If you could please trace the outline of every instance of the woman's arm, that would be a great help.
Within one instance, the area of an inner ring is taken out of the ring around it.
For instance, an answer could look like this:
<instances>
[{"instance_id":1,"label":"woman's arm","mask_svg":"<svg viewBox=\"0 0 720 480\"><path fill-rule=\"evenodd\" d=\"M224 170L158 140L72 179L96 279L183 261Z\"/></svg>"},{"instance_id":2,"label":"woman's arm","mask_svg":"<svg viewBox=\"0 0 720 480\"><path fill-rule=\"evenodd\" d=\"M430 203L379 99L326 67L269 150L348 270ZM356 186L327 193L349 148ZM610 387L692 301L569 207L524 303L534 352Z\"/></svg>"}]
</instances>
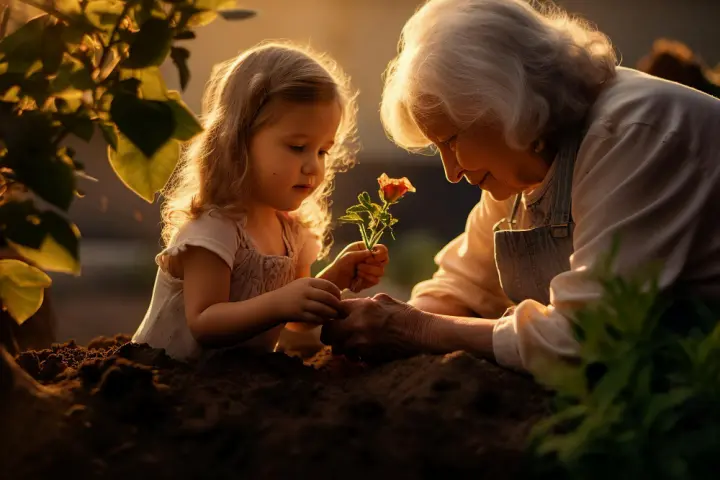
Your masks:
<instances>
[{"instance_id":1,"label":"woman's arm","mask_svg":"<svg viewBox=\"0 0 720 480\"><path fill-rule=\"evenodd\" d=\"M449 243L437 254L435 261L439 267L432 279L419 283L413 290L410 303L418 308L429 312L457 316L477 316L491 318L498 318L511 304L501 287L495 263L493 225L509 213L509 205L505 202L499 202L492 199L487 195L483 195L481 200L468 215L465 232Z\"/></svg>"},{"instance_id":2,"label":"woman's arm","mask_svg":"<svg viewBox=\"0 0 720 480\"><path fill-rule=\"evenodd\" d=\"M662 291L673 286L687 270L689 263L701 264L703 260L692 259L698 225L715 219L702 219L715 178L688 149L685 141L674 133L660 131L651 125L640 124L616 125L612 132L590 131L584 141L576 162L572 196L573 214L576 224L573 237L574 251L570 264L571 269L555 277L550 284L552 305L543 305L531 300L520 302L513 315L499 320L494 330L494 351L499 364L529 370L550 360L576 355L578 346L571 328L572 317L577 310L599 300L603 294L601 285L590 275L594 268L609 252L615 238L619 239L619 248L613 262L612 275L630 276L658 261L661 267L659 285Z\"/></svg>"}]
</instances>

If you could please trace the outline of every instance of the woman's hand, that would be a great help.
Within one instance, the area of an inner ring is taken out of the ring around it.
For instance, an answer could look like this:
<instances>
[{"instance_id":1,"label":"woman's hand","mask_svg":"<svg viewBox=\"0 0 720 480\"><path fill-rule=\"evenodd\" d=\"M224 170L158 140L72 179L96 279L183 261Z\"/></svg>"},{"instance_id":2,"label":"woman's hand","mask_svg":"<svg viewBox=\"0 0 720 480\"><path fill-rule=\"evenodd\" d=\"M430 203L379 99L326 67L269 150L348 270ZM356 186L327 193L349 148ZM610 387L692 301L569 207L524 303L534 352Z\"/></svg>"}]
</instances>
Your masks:
<instances>
[{"instance_id":1,"label":"woman's hand","mask_svg":"<svg viewBox=\"0 0 720 480\"><path fill-rule=\"evenodd\" d=\"M357 292L377 285L384 274L386 266L389 260L388 248L380 244L376 245L371 252L366 249L363 242L356 242L347 246L336 258L334 262L320 273L318 277L332 282L341 290L347 288Z\"/></svg>"},{"instance_id":2,"label":"woman's hand","mask_svg":"<svg viewBox=\"0 0 720 480\"><path fill-rule=\"evenodd\" d=\"M433 323L431 315L421 311L405 303L396 300L385 294L379 294L371 298L342 300L342 309L346 317L336 322L326 324L322 327L321 340L324 344L332 346L334 353L346 355L350 357L379 361L410 356L424 350L434 350L425 346L431 343Z\"/></svg>"}]
</instances>

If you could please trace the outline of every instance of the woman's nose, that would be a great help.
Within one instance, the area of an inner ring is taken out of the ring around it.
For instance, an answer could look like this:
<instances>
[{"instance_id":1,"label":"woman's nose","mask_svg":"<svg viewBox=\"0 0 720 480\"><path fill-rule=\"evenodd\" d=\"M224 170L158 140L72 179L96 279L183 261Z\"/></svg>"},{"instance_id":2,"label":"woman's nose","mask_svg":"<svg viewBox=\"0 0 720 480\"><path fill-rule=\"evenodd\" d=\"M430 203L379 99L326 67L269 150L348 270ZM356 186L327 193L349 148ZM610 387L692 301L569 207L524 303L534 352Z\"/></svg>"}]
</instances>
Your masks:
<instances>
[{"instance_id":1,"label":"woman's nose","mask_svg":"<svg viewBox=\"0 0 720 480\"><path fill-rule=\"evenodd\" d=\"M448 149L443 149L440 153L441 157L447 180L452 183L457 183L461 180L462 176L462 169L459 165L455 156L454 152Z\"/></svg>"}]
</instances>

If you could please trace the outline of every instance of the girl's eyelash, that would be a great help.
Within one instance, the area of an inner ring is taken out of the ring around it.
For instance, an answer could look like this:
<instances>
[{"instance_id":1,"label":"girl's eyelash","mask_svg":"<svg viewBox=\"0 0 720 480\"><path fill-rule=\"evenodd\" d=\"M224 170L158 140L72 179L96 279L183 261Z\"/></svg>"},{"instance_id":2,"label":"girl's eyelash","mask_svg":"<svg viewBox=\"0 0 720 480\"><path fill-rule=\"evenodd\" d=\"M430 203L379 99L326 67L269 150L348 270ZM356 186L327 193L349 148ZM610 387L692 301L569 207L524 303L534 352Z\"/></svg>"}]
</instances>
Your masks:
<instances>
[{"instance_id":1,"label":"girl's eyelash","mask_svg":"<svg viewBox=\"0 0 720 480\"><path fill-rule=\"evenodd\" d=\"M290 145L289 148L293 151L301 153L305 150L305 146L294 145ZM329 151L325 150L320 150L320 154L324 156L329 155Z\"/></svg>"}]
</instances>

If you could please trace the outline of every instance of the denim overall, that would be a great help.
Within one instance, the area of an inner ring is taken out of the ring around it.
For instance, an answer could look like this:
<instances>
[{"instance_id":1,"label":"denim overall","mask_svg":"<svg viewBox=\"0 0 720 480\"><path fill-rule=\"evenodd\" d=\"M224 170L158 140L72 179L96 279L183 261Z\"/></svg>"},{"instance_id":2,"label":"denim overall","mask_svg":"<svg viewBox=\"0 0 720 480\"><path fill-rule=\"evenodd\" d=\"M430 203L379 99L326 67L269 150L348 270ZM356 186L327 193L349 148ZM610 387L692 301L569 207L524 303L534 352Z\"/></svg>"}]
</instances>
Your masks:
<instances>
[{"instance_id":1,"label":"denim overall","mask_svg":"<svg viewBox=\"0 0 720 480\"><path fill-rule=\"evenodd\" d=\"M525 205L530 219L530 228L520 230L516 229L516 215L521 202L521 193L516 196L510 217L499 221L494 227L495 260L502 288L510 300L516 305L526 299L533 299L545 305L550 303L550 281L557 275L570 269L569 257L573 252L573 236L574 224L571 217L571 197L573 170L578 148L583 135L575 135L559 149L550 172L551 178L546 191L540 198L531 204Z\"/></svg>"}]
</instances>

